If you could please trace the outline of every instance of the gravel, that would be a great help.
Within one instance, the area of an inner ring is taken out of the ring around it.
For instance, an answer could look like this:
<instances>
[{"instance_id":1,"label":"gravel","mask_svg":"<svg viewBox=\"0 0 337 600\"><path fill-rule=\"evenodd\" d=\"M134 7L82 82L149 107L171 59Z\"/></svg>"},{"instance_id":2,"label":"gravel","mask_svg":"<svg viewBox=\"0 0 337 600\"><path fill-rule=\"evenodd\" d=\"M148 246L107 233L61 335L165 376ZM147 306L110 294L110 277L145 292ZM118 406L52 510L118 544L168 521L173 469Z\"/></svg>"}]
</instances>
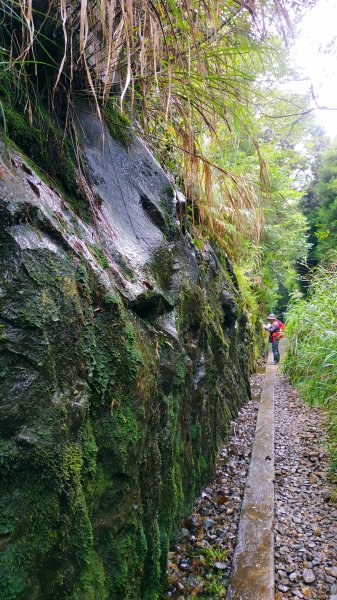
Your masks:
<instances>
[{"instance_id":1,"label":"gravel","mask_svg":"<svg viewBox=\"0 0 337 600\"><path fill-rule=\"evenodd\" d=\"M301 599L324 600L337 600L337 505L332 486L329 482L329 459L326 440L325 416L323 410L305 405L285 377L277 372L275 386L275 600ZM228 585L244 490L249 464L258 408L258 396L263 383L263 375L255 375L252 379L253 398L240 412L237 420L231 424L230 438L219 450L216 475L212 483L203 490L197 501L192 514L182 522L180 534L170 549L168 574L169 586L161 599L182 600L188 598L225 598Z\"/></svg>"},{"instance_id":2,"label":"gravel","mask_svg":"<svg viewBox=\"0 0 337 600\"><path fill-rule=\"evenodd\" d=\"M264 376L256 373L251 379L252 400L242 408L236 420L232 422L229 438L219 449L216 474L211 484L204 488L196 503L192 514L181 523L180 535L172 545L169 555L168 575L169 587L161 597L179 600L183 598L225 598L228 585L245 484L249 466L252 444L255 432L259 395L262 388Z\"/></svg>"},{"instance_id":3,"label":"gravel","mask_svg":"<svg viewBox=\"0 0 337 600\"><path fill-rule=\"evenodd\" d=\"M325 420L324 412L318 408L311 408L301 402L296 392L283 375L276 380L275 395L275 561L276 600L296 599L333 600L337 597L337 505L333 501L333 488L329 483L329 458L327 450Z\"/></svg>"}]
</instances>

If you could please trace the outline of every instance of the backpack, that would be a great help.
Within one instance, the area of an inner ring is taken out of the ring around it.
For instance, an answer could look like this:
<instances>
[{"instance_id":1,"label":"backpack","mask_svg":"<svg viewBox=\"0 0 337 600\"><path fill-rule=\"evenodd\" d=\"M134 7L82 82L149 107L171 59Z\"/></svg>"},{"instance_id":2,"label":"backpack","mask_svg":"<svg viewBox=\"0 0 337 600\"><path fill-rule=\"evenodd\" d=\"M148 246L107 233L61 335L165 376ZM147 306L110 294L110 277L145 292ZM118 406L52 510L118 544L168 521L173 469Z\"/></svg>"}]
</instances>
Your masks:
<instances>
[{"instance_id":1,"label":"backpack","mask_svg":"<svg viewBox=\"0 0 337 600\"><path fill-rule=\"evenodd\" d=\"M284 332L285 325L279 320L277 320L278 330L272 333L271 336L271 340L272 342L277 341L284 338L285 337Z\"/></svg>"},{"instance_id":2,"label":"backpack","mask_svg":"<svg viewBox=\"0 0 337 600\"><path fill-rule=\"evenodd\" d=\"M279 330L278 335L278 339L283 339L285 336L284 331L285 327L284 323L282 323L279 319L278 322Z\"/></svg>"}]
</instances>

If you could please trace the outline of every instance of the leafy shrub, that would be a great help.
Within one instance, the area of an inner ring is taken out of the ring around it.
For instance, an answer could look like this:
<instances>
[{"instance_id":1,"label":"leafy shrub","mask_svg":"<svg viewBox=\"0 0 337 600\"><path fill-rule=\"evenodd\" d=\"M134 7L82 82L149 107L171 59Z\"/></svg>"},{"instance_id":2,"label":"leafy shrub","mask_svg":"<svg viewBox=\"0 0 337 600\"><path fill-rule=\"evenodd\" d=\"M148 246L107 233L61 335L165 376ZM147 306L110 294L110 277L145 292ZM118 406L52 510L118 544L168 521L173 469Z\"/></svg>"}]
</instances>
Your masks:
<instances>
[{"instance_id":1,"label":"leafy shrub","mask_svg":"<svg viewBox=\"0 0 337 600\"><path fill-rule=\"evenodd\" d=\"M322 405L329 411L330 447L332 453L333 463L332 469L336 474L337 468L337 264L327 267L319 267L315 273L306 299L298 292L294 293L286 318L288 346L285 354L284 369L301 393L304 399L313 405Z\"/></svg>"}]
</instances>

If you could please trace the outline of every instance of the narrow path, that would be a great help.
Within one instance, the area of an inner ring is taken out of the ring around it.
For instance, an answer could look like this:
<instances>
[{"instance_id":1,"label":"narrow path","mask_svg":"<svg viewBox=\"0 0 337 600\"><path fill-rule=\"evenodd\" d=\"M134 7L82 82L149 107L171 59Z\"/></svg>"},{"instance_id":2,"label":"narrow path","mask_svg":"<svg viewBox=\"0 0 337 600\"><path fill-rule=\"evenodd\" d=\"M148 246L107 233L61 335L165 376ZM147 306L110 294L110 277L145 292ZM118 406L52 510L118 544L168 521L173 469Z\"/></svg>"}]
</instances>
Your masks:
<instances>
[{"instance_id":1,"label":"narrow path","mask_svg":"<svg viewBox=\"0 0 337 600\"><path fill-rule=\"evenodd\" d=\"M270 369L275 377L275 488L274 523L270 554L266 559L272 582L267 591L260 591L238 586L236 596L233 592L234 579L248 582L247 567L250 560L253 578L263 572L253 548L258 546L258 537L252 533L252 544L246 543L245 507L247 501L242 502L244 493L250 495L252 482L260 477L250 464L251 480L246 481L254 438L256 417L259 404L257 396L241 411L237 421L232 423L232 436L220 450L216 478L202 493L191 516L182 525L181 534L172 547L169 564L170 586L163 598L182 600L190 598L202 598L217 599L226 598L231 576L231 584L228 597L237 600L271 600L275 596L275 600L337 600L337 506L328 475L330 465L326 439L325 416L323 409L311 409L300 400L297 393L276 366ZM257 394L262 384L261 374L253 379L253 389ZM233 558L235 546L241 557L244 568ZM256 438L265 436L270 441L270 437L257 425ZM275 590L271 569L275 561ZM238 527L245 535L237 538ZM261 453L266 455L262 444Z\"/></svg>"}]
</instances>

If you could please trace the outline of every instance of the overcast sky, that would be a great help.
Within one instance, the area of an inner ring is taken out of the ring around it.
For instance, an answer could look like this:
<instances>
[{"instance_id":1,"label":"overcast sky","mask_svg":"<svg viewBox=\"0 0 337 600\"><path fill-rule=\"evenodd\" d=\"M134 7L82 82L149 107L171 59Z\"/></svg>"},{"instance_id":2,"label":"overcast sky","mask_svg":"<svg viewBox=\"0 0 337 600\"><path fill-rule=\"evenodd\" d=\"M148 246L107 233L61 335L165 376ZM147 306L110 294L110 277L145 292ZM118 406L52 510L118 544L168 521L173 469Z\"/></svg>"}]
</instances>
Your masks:
<instances>
[{"instance_id":1,"label":"overcast sky","mask_svg":"<svg viewBox=\"0 0 337 600\"><path fill-rule=\"evenodd\" d=\"M315 111L316 119L330 137L337 137L337 131L337 0L318 0L317 4L304 18L300 26L296 42L291 53L292 59L301 69L303 75L310 78L318 105L336 109L335 111L321 110ZM310 82L301 85L310 86Z\"/></svg>"}]
</instances>

